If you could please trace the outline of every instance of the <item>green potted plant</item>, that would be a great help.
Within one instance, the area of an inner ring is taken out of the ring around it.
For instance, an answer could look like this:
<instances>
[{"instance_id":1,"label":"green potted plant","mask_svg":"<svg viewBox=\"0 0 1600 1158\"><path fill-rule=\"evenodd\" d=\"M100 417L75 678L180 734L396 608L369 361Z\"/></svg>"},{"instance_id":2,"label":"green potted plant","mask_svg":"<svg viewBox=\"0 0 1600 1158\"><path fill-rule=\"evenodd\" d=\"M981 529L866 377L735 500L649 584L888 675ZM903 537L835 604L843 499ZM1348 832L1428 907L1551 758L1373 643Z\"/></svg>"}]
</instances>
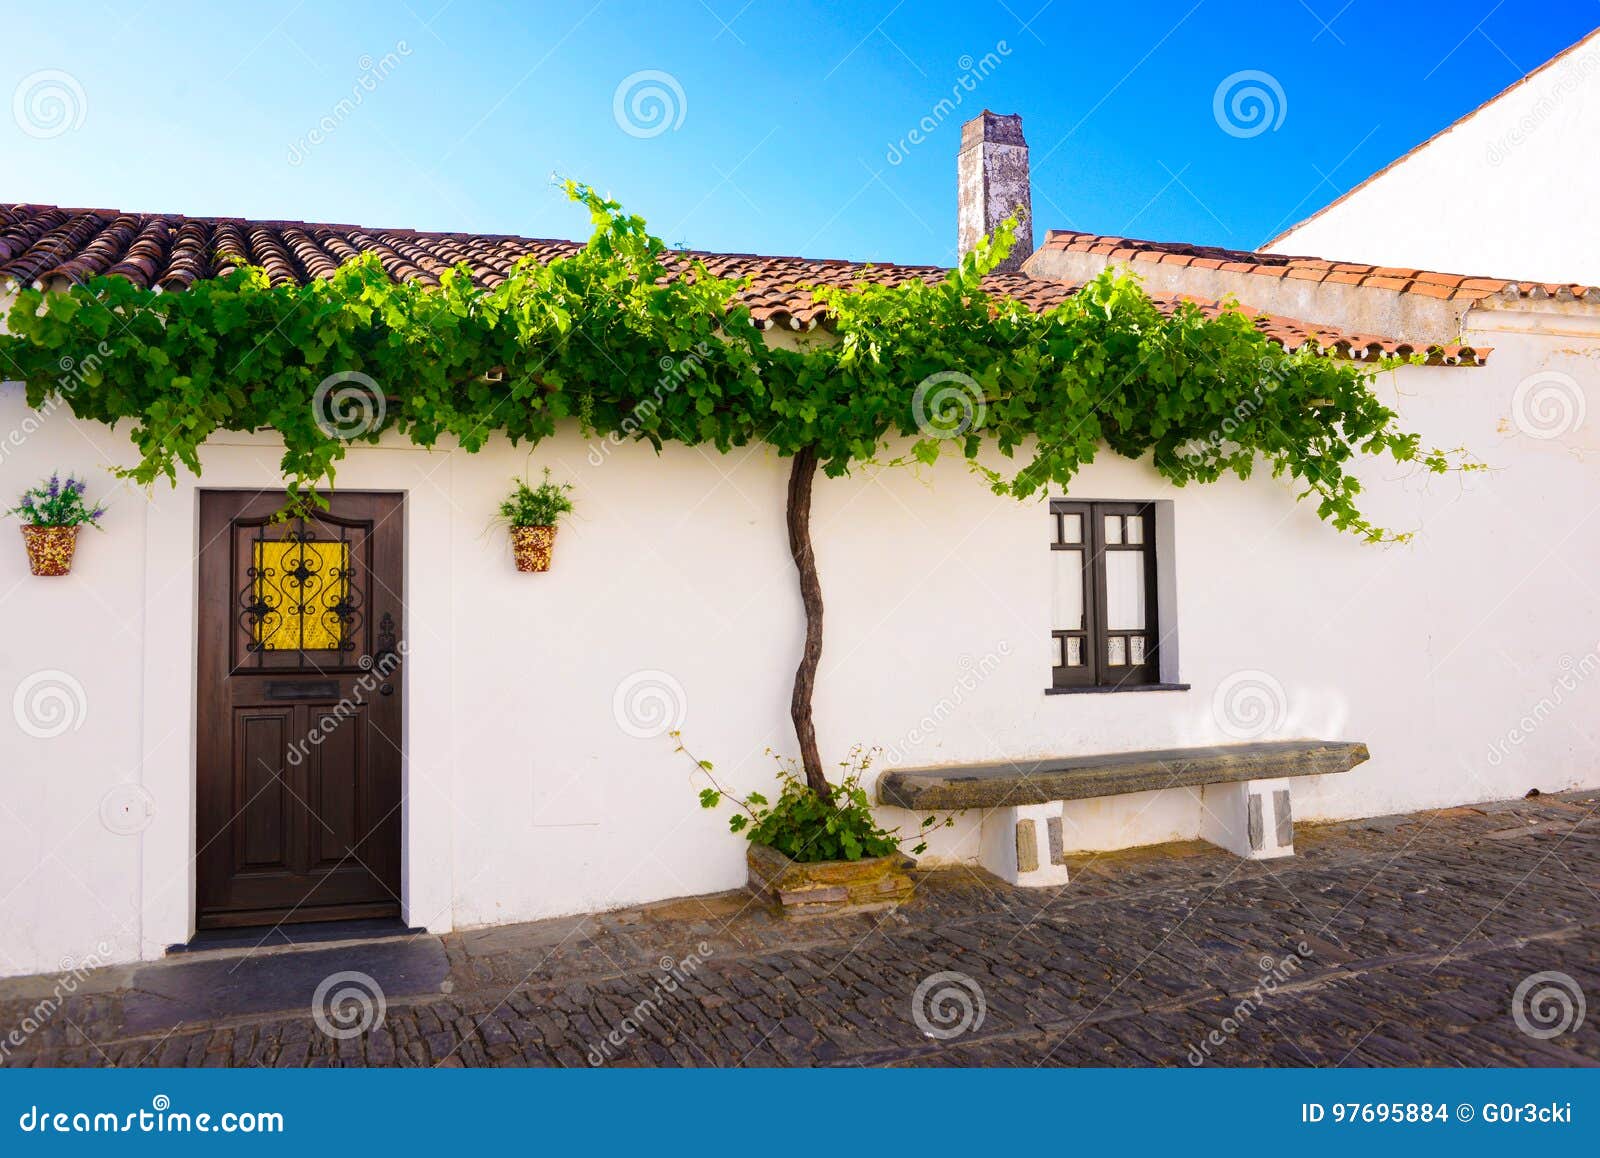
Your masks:
<instances>
[{"instance_id":1,"label":"green potted plant","mask_svg":"<svg viewBox=\"0 0 1600 1158\"><path fill-rule=\"evenodd\" d=\"M909 838L881 827L874 818L863 780L872 765L875 751L858 745L840 765L843 772L826 797L816 792L790 761L769 752L778 763L779 794L775 804L757 791L740 798L717 783L711 762L695 758L683 745L679 733L671 733L678 746L713 785L700 791L701 806L712 810L728 799L737 809L729 818L730 831L744 834L749 842L746 857L749 889L787 918L889 909L910 898L914 887L906 871L916 864L900 847ZM925 834L935 826L950 827L954 819L923 818L911 855L920 855L926 848Z\"/></svg>"},{"instance_id":2,"label":"green potted plant","mask_svg":"<svg viewBox=\"0 0 1600 1158\"><path fill-rule=\"evenodd\" d=\"M69 574L80 527L85 524L98 527L98 521L104 514L103 508L89 506L83 498L87 484L69 475L65 480L53 474L48 480L23 492L17 506L5 513L19 517L32 574L36 576L61 576Z\"/></svg>"},{"instance_id":3,"label":"green potted plant","mask_svg":"<svg viewBox=\"0 0 1600 1158\"><path fill-rule=\"evenodd\" d=\"M536 487L530 487L526 480L516 480L516 487L500 506L500 517L510 527L513 551L517 569L522 572L544 572L549 570L558 519L574 510L569 494L573 487L569 484L557 484L550 481L550 468L545 468L543 481Z\"/></svg>"}]
</instances>

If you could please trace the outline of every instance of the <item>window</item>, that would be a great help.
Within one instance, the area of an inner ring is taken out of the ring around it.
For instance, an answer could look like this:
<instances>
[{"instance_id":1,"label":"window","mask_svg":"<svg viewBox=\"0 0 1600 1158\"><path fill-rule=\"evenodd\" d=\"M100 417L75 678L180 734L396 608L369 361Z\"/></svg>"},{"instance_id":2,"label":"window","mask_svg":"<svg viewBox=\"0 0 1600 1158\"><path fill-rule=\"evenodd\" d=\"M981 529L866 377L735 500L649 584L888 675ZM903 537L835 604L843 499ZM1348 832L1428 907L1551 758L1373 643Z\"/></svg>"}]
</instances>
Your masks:
<instances>
[{"instance_id":1,"label":"window","mask_svg":"<svg viewBox=\"0 0 1600 1158\"><path fill-rule=\"evenodd\" d=\"M1158 540L1171 540L1163 531L1170 517L1170 503L1051 501L1053 581L1053 689L1111 690L1176 686L1175 642L1161 612L1171 613L1170 573L1170 568L1158 553Z\"/></svg>"},{"instance_id":2,"label":"window","mask_svg":"<svg viewBox=\"0 0 1600 1158\"><path fill-rule=\"evenodd\" d=\"M251 649L265 651L292 650L348 650L353 622L350 574L349 544L339 540L317 541L304 531L281 540L257 539L253 544L250 591L245 609L252 636Z\"/></svg>"}]
</instances>

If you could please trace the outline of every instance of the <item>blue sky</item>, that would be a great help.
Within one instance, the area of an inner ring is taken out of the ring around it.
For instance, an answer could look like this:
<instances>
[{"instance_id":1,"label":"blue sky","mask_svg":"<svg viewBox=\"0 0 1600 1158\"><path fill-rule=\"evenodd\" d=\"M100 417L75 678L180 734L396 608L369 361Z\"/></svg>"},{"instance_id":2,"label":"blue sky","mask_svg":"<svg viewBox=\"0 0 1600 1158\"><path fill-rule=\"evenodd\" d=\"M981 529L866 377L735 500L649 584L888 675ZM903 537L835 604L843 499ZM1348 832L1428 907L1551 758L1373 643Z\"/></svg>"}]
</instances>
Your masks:
<instances>
[{"instance_id":1,"label":"blue sky","mask_svg":"<svg viewBox=\"0 0 1600 1158\"><path fill-rule=\"evenodd\" d=\"M960 122L984 107L1023 114L1032 152L1036 225L1254 248L1600 25L1600 1L1407 3L1397 0L1180 0L931 2L786 0L580 1L566 5L409 0L405 3L19 3L3 0L0 97L11 96L11 116L0 115L0 200L566 237L584 236L587 222L550 187L552 172L582 178L617 196L670 241L716 250L946 264L955 253L954 169ZM1245 72L1273 104L1272 127L1221 126L1213 108L1220 84ZM932 127L918 144L908 136L927 117Z\"/></svg>"}]
</instances>

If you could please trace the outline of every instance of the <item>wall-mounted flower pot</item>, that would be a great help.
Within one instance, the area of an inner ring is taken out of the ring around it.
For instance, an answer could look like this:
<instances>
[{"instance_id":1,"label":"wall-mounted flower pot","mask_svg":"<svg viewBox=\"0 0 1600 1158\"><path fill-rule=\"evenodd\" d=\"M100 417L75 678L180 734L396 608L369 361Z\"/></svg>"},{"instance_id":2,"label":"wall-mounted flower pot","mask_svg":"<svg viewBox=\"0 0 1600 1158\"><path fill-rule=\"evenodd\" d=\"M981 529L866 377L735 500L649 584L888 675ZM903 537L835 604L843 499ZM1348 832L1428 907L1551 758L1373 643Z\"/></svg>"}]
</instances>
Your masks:
<instances>
[{"instance_id":1,"label":"wall-mounted flower pot","mask_svg":"<svg viewBox=\"0 0 1600 1158\"><path fill-rule=\"evenodd\" d=\"M69 573L74 554L79 526L63 526L23 525L21 529L27 550L31 572L35 576L63 576Z\"/></svg>"},{"instance_id":2,"label":"wall-mounted flower pot","mask_svg":"<svg viewBox=\"0 0 1600 1158\"><path fill-rule=\"evenodd\" d=\"M550 567L556 526L516 526L511 529L514 556L518 572L547 572Z\"/></svg>"}]
</instances>

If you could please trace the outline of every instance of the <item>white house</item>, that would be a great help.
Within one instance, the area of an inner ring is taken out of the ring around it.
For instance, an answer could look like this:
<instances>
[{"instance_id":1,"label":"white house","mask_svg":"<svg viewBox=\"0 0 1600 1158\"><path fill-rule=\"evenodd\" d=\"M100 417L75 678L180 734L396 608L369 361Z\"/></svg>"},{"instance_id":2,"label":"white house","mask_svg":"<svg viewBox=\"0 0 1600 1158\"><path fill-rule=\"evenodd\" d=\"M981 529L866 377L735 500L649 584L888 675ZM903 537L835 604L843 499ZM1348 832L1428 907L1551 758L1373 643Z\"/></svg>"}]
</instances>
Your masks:
<instances>
[{"instance_id":1,"label":"white house","mask_svg":"<svg viewBox=\"0 0 1600 1158\"><path fill-rule=\"evenodd\" d=\"M1307 218L1268 241L1263 249L1279 252L1357 256L1390 267L1505 270L1538 280L1600 282L1600 237L1589 225L1600 194L1600 163L1589 144L1600 137L1600 34L1597 30Z\"/></svg>"},{"instance_id":2,"label":"white house","mask_svg":"<svg viewBox=\"0 0 1600 1158\"><path fill-rule=\"evenodd\" d=\"M110 509L103 533L85 532L70 576L31 577L19 542L0 552L0 880L0 973L52 971L63 961L152 959L207 926L351 916L390 917L435 931L589 911L736 887L745 879L742 843L697 804L692 773L665 734L672 727L744 789L770 783L766 748L795 751L787 704L804 622L783 520L787 464L760 447L731 453L586 440L568 428L530 453L574 485L578 517L562 530L548 574L519 574L489 517L531 454L498 439L478 453L418 449L399 436L353 448L339 469L332 518L313 527L313 565L365 560L352 638L361 655L402 664L303 666L304 648L265 649L249 609L263 598L251 568L296 552L262 522L282 484L275 436L234 432L207 442L200 475L142 493L101 470L134 461L126 431L75 419L63 405L32 413L15 382L0 388L0 482L15 492L56 470L102 480ZM1600 427L1589 417L1600 357L1600 290L1377 268L1052 232L1006 284L1020 296L1057 301L1106 263L1126 264L1156 293L1237 299L1274 316L1261 325L1289 346L1316 334L1346 357L1434 348L1433 361L1384 375L1381 396L1432 444L1466 447L1492 469L1449 477L1370 469L1366 507L1384 525L1419 531L1411 545L1374 548L1332 530L1270 476L1175 490L1145 463L1105 455L1051 501L1021 503L993 496L957 462L818 480L813 530L829 620L815 707L823 754L832 761L858 742L886 749L880 768L949 768L1295 739L1364 742L1372 758L1348 771L1293 780L1296 820L1357 817L1600 784L1590 727L1600 696ZM174 291L246 258L287 279L319 277L353 251L378 252L393 277L421 277L463 258L490 280L517 255L561 253L567 242L0 205L0 289L111 273ZM1040 819L1063 853L1207 836L1251 853L1224 829L1267 797L1265 854L1287 850L1287 782L1263 777L1256 790L1182 786L1010 809L1001 828L975 808L935 835L930 862L980 862L1023 881L1058 879L1010 841ZM1018 121L984 114L965 134L962 220L990 222L1026 189L1026 148ZM752 316L777 332L827 325L802 283L849 279L859 266L732 256L712 263L752 274ZM1085 621L1072 535L1090 528L1125 552L1102 578L1144 567L1139 623ZM1090 655L1151 670L1116 691L1066 670L1070 629ZM360 725L304 748L321 711L360 687ZM936 277L937 271L889 266L870 277ZM885 807L885 819L915 823L919 813Z\"/></svg>"}]
</instances>

